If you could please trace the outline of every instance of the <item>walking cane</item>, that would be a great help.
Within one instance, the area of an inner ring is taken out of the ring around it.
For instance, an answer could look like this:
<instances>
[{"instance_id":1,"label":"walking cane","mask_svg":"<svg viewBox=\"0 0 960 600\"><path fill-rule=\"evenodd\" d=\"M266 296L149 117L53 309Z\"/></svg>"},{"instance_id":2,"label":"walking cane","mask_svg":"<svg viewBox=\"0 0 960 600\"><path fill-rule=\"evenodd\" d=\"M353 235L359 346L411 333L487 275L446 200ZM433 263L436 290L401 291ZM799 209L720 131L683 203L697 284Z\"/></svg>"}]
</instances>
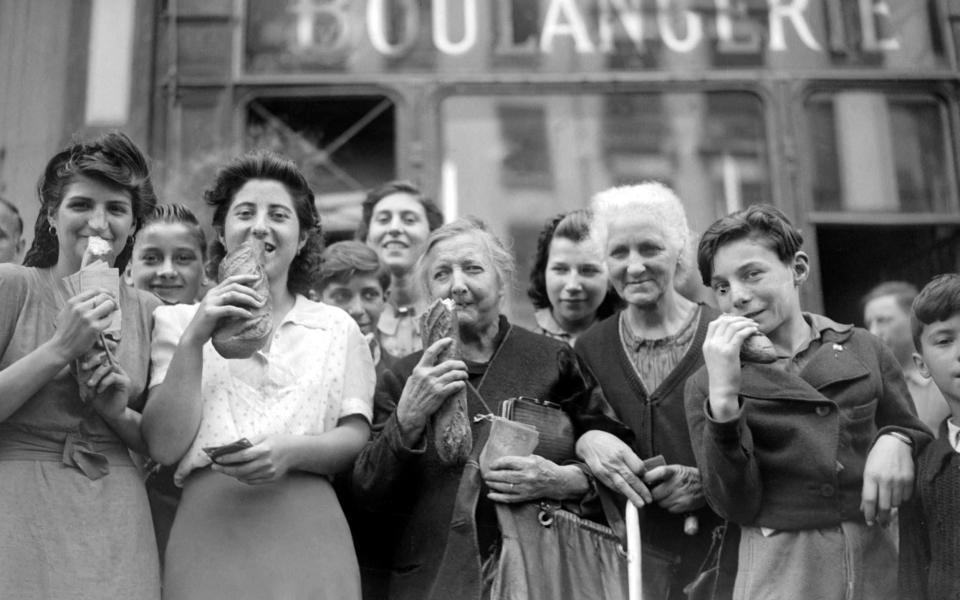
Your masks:
<instances>
[{"instance_id":1,"label":"walking cane","mask_svg":"<svg viewBox=\"0 0 960 600\"><path fill-rule=\"evenodd\" d=\"M643 600L642 584L641 546L638 508L627 499L625 513L625 524L627 532L627 554L628 576L628 592L629 600Z\"/></svg>"}]
</instances>

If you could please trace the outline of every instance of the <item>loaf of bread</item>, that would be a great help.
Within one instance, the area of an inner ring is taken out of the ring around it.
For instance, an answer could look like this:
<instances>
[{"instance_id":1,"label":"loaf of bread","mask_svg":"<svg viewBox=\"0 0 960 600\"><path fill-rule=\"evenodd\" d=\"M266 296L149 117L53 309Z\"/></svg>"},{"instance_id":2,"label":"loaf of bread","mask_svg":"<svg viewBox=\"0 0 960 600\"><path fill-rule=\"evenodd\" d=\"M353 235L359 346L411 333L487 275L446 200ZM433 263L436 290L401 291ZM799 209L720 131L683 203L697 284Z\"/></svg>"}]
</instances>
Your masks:
<instances>
[{"instance_id":1,"label":"loaf of bread","mask_svg":"<svg viewBox=\"0 0 960 600\"><path fill-rule=\"evenodd\" d=\"M775 362L778 358L774 346L767 336L759 332L753 334L745 340L741 347L740 354L741 361L767 364Z\"/></svg>"},{"instance_id":2,"label":"loaf of bread","mask_svg":"<svg viewBox=\"0 0 960 600\"><path fill-rule=\"evenodd\" d=\"M212 343L217 352L227 359L248 358L266 344L272 332L272 311L269 301L261 307L249 309L252 314L250 318L231 318L222 320L213 334ZM256 240L248 240L226 255L220 263L218 276L220 281L234 275L245 274L256 274L257 280L247 285L263 297L269 299L269 283L263 265L263 244Z\"/></svg>"},{"instance_id":3,"label":"loaf of bread","mask_svg":"<svg viewBox=\"0 0 960 600\"><path fill-rule=\"evenodd\" d=\"M441 462L448 465L454 465L464 463L471 453L473 441L468 414L466 388L448 398L434 414L432 418L435 445ZM453 300L437 300L432 303L420 318L421 336L425 349L440 339L450 337L454 341L437 358L438 363L447 360L460 358L459 328Z\"/></svg>"}]
</instances>

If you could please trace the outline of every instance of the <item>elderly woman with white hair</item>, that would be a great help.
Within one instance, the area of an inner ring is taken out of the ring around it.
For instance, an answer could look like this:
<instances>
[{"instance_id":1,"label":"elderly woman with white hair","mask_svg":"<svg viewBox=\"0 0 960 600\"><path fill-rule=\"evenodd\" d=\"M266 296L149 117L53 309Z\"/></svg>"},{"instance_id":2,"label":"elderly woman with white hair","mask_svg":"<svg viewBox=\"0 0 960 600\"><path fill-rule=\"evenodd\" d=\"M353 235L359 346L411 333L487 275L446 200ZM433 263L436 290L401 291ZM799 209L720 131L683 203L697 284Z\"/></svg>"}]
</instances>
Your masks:
<instances>
[{"instance_id":1,"label":"elderly woman with white hair","mask_svg":"<svg viewBox=\"0 0 960 600\"><path fill-rule=\"evenodd\" d=\"M466 387L473 453L483 446L490 428L488 420L474 418L479 415L500 414L501 402L520 395L556 403L568 413L579 430L601 428L619 435L630 435L623 426L606 416L597 396L588 394L576 358L569 346L511 324L501 313L501 305L509 289L514 267L513 255L477 220L463 219L444 225L430 234L416 272L430 299L447 298L455 301L461 344L461 360L438 360L451 341L447 337L396 362L380 379L375 396L374 436L357 460L353 474L354 493L366 508L392 516L398 538L383 540L395 546L389 586L390 599L477 598L489 581L479 567L492 555L500 536L494 503L519 503L542 499L578 501L591 490L585 471L575 464L558 464L539 455L501 457L493 461L482 476L471 464L444 464L435 445L431 416L453 395Z\"/></svg>"},{"instance_id":2,"label":"elderly woman with white hair","mask_svg":"<svg viewBox=\"0 0 960 600\"><path fill-rule=\"evenodd\" d=\"M675 287L693 264L693 240L682 204L671 189L654 181L636 185L611 188L593 197L594 218L591 233L603 252L611 283L626 304L624 310L594 326L579 339L575 350L597 380L604 396L620 420L632 430L635 439L631 445L603 431L588 431L577 442L577 452L601 482L644 509L642 513L644 589L646 598L684 598L683 587L694 579L710 545L711 531L721 520L707 508L691 444L684 409L684 383L704 363L701 349L709 322L719 314L713 308L686 298ZM645 469L643 461L662 454L667 465Z\"/></svg>"}]
</instances>

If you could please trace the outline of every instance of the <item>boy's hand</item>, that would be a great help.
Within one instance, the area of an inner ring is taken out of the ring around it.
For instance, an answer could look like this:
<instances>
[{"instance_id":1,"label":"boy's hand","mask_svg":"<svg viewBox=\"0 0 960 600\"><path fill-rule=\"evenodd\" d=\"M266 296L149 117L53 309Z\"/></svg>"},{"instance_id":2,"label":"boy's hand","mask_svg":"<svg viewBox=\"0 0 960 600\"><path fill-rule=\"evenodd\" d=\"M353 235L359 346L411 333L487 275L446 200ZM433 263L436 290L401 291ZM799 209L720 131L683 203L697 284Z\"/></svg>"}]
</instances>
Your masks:
<instances>
[{"instance_id":1,"label":"boy's hand","mask_svg":"<svg viewBox=\"0 0 960 600\"><path fill-rule=\"evenodd\" d=\"M891 510L896 508L912 496L914 478L914 463L910 446L894 436L882 435L877 440L868 455L864 470L861 509L868 525L873 525L877 520L882 525L889 524L891 516Z\"/></svg>"},{"instance_id":2,"label":"boy's hand","mask_svg":"<svg viewBox=\"0 0 960 600\"><path fill-rule=\"evenodd\" d=\"M716 419L722 421L732 419L739 409L738 397L740 390L740 349L745 340L758 331L756 322L745 317L730 315L722 315L709 324L703 347L704 358L709 380L709 399L712 416Z\"/></svg>"}]
</instances>

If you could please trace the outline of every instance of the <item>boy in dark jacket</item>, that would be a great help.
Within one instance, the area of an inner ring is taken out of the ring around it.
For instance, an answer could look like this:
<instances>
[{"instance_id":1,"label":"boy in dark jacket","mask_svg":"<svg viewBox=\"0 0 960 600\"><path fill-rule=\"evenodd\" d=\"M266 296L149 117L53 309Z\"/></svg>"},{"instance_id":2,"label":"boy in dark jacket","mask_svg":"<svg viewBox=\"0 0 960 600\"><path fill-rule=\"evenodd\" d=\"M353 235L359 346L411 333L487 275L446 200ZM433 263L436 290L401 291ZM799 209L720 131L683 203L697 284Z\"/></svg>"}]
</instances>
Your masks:
<instances>
[{"instance_id":1,"label":"boy in dark jacket","mask_svg":"<svg viewBox=\"0 0 960 600\"><path fill-rule=\"evenodd\" d=\"M915 600L953 599L960 597L960 466L960 274L940 275L927 284L913 303L911 318L914 342L917 352L913 356L921 375L932 379L947 401L951 415L942 427L940 436L924 450L918 461L915 495L900 513L900 597Z\"/></svg>"},{"instance_id":2,"label":"boy in dark jacket","mask_svg":"<svg viewBox=\"0 0 960 600\"><path fill-rule=\"evenodd\" d=\"M913 451L928 443L931 434L917 418L898 363L881 341L864 330L800 310L800 288L809 275L809 257L801 250L802 236L780 211L769 205L755 205L716 221L702 236L697 256L703 282L711 287L723 314L710 324L703 347L705 366L688 380L685 401L692 442L708 503L723 517L740 525L739 562L734 591L734 599L827 598L886 599L896 590L896 546L887 527L891 512L912 493L914 476ZM741 361L741 346L759 332L769 338L774 351L767 364Z\"/></svg>"}]
</instances>

